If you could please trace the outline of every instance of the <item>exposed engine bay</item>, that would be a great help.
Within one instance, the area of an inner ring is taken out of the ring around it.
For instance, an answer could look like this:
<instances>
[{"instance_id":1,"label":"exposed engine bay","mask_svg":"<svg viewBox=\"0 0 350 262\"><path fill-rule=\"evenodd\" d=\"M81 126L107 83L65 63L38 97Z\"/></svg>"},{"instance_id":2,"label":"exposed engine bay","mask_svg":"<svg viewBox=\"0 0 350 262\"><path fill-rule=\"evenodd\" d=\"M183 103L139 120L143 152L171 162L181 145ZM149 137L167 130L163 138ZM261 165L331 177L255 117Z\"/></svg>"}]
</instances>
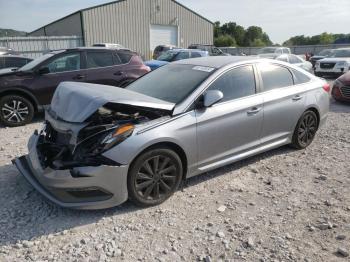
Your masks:
<instances>
[{"instance_id":1,"label":"exposed engine bay","mask_svg":"<svg viewBox=\"0 0 350 262\"><path fill-rule=\"evenodd\" d=\"M37 148L40 161L43 168L49 167L56 170L69 169L76 167L87 166L97 166L104 165L117 166L119 164L103 156L102 153L122 142L132 134L136 125L141 125L151 121L165 116L169 116L169 111L160 109L146 108L121 104L108 103L101 107L82 123L72 123L66 122L53 116L49 109L46 113L46 121L44 127L40 132Z\"/></svg>"}]
</instances>

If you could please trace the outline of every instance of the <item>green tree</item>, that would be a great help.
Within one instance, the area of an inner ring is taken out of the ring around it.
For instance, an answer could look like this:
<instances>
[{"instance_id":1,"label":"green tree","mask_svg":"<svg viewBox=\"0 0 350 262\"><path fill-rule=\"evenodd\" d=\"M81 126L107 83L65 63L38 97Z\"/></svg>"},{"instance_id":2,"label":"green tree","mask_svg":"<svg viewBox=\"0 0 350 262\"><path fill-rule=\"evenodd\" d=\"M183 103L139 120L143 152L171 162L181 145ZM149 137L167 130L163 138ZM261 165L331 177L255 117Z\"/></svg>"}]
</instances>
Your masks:
<instances>
[{"instance_id":1,"label":"green tree","mask_svg":"<svg viewBox=\"0 0 350 262\"><path fill-rule=\"evenodd\" d=\"M228 35L222 35L218 37L214 40L214 45L220 47L227 47L236 46L236 44L235 40L232 36Z\"/></svg>"},{"instance_id":2,"label":"green tree","mask_svg":"<svg viewBox=\"0 0 350 262\"><path fill-rule=\"evenodd\" d=\"M334 42L335 40L333 35L326 32L325 32L321 34L320 37L320 44L330 44Z\"/></svg>"}]
</instances>

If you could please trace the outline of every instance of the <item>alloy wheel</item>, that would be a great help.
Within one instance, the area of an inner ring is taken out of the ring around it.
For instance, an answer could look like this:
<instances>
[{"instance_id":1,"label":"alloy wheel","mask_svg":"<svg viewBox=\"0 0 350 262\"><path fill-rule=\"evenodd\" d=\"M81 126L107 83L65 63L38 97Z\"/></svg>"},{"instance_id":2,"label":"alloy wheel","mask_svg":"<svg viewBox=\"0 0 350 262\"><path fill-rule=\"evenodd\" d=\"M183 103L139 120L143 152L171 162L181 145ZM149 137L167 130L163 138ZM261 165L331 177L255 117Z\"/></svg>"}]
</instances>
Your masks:
<instances>
[{"instance_id":1,"label":"alloy wheel","mask_svg":"<svg viewBox=\"0 0 350 262\"><path fill-rule=\"evenodd\" d=\"M177 171L176 165L171 158L163 155L158 155L147 159L141 166L137 173L135 181L135 188L139 196L140 197L146 200L158 200L167 196L172 193L177 183L178 169Z\"/></svg>"},{"instance_id":2,"label":"alloy wheel","mask_svg":"<svg viewBox=\"0 0 350 262\"><path fill-rule=\"evenodd\" d=\"M29 110L28 105L27 105L22 101L16 99L12 99L3 104L1 111L3 118L7 121L11 123L20 123L26 120L26 119L29 115Z\"/></svg>"},{"instance_id":3,"label":"alloy wheel","mask_svg":"<svg viewBox=\"0 0 350 262\"><path fill-rule=\"evenodd\" d=\"M301 121L298 130L298 139L300 144L304 146L305 146L309 145L312 141L316 133L317 129L317 119L316 119L314 114L310 113L306 113Z\"/></svg>"}]
</instances>

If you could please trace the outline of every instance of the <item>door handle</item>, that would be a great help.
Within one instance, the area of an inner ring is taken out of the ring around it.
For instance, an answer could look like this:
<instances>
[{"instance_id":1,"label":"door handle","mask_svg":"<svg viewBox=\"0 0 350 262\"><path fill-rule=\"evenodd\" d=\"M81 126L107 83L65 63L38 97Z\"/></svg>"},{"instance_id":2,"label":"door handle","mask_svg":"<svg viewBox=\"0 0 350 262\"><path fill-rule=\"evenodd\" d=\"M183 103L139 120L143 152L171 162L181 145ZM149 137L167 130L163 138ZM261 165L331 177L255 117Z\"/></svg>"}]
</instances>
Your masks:
<instances>
[{"instance_id":1,"label":"door handle","mask_svg":"<svg viewBox=\"0 0 350 262\"><path fill-rule=\"evenodd\" d=\"M121 71L117 71L119 72L115 72L114 75L119 76L123 75L125 73Z\"/></svg>"},{"instance_id":2,"label":"door handle","mask_svg":"<svg viewBox=\"0 0 350 262\"><path fill-rule=\"evenodd\" d=\"M256 114L261 111L262 108L260 107L252 107L254 108L250 108L252 109L248 111L247 112L248 115L252 115Z\"/></svg>"},{"instance_id":3,"label":"door handle","mask_svg":"<svg viewBox=\"0 0 350 262\"><path fill-rule=\"evenodd\" d=\"M85 75L77 74L79 75L74 76L73 79L79 79L77 80L81 79L84 79L85 77Z\"/></svg>"},{"instance_id":4,"label":"door handle","mask_svg":"<svg viewBox=\"0 0 350 262\"><path fill-rule=\"evenodd\" d=\"M302 96L298 95L296 95L291 99L294 101L298 101L302 99Z\"/></svg>"}]
</instances>

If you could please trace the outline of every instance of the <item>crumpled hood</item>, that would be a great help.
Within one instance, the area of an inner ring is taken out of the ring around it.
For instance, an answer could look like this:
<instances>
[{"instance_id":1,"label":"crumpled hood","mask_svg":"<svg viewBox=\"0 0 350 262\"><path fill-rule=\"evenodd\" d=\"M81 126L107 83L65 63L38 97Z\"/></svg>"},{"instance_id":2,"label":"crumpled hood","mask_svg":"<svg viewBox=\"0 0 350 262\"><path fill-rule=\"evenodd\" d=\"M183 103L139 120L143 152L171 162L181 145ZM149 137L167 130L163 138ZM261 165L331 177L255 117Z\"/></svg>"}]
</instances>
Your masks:
<instances>
[{"instance_id":1,"label":"crumpled hood","mask_svg":"<svg viewBox=\"0 0 350 262\"><path fill-rule=\"evenodd\" d=\"M175 105L175 104L158 99L125 89L111 86L73 82L62 82L57 88L52 99L50 109L49 107L49 112L55 117L68 122L80 123L84 121L101 107L108 103L123 104L132 106L165 110L172 111Z\"/></svg>"}]
</instances>

